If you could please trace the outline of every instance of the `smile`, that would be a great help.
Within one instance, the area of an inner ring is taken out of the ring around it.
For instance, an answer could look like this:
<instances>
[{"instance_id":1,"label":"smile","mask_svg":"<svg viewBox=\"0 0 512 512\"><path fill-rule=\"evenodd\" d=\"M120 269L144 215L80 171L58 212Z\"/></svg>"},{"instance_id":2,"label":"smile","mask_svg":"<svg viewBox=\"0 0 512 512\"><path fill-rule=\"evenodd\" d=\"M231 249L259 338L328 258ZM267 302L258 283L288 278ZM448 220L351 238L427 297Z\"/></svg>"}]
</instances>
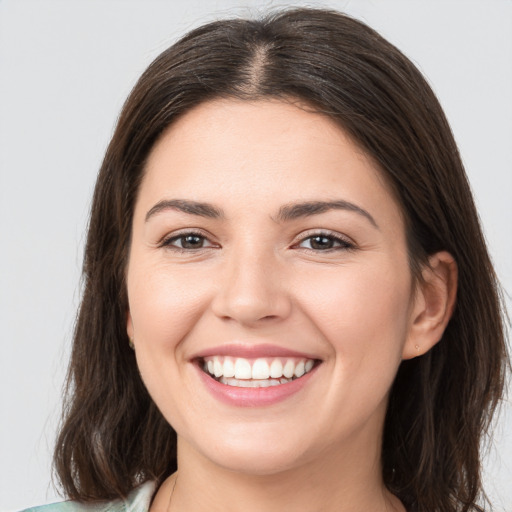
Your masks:
<instances>
[{"instance_id":1,"label":"smile","mask_svg":"<svg viewBox=\"0 0 512 512\"><path fill-rule=\"evenodd\" d=\"M191 355L190 360L196 370L202 389L206 389L215 399L230 406L241 407L257 407L270 406L291 398L305 388L309 388L323 361L311 353L295 351L289 348L271 344L257 344L229 343L202 350L198 353Z\"/></svg>"},{"instance_id":2,"label":"smile","mask_svg":"<svg viewBox=\"0 0 512 512\"><path fill-rule=\"evenodd\" d=\"M230 386L249 388L258 388L282 385L301 377L313 369L315 363L314 359L294 358L290 357L284 358L279 357L250 359L245 358L225 356L210 356L204 358L202 362L202 370L221 383Z\"/></svg>"}]
</instances>

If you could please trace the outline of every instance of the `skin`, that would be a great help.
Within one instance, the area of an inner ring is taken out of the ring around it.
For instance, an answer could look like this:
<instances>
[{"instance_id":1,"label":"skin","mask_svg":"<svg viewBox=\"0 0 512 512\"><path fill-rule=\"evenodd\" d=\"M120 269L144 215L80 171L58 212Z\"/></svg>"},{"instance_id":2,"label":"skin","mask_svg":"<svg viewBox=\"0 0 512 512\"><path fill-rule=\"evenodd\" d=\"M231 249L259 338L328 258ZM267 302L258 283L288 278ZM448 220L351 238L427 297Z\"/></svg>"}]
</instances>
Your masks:
<instances>
[{"instance_id":1,"label":"skin","mask_svg":"<svg viewBox=\"0 0 512 512\"><path fill-rule=\"evenodd\" d=\"M424 269L422 286L415 283L409 269L403 217L400 208L377 167L332 120L290 103L269 100L252 102L218 100L202 104L180 118L162 136L151 151L135 207L127 280L129 302L127 332L134 341L139 369L152 398L178 434L178 471L159 488L151 512L167 510L172 495L171 511L269 511L340 512L404 510L402 504L383 487L380 464L381 438L389 391L401 360L426 353L440 338L454 307L457 267L447 252L430 257L430 267ZM306 386L282 402L263 407L237 407L220 402L207 393L190 358L202 350L233 342L248 344L268 343L314 355L322 362ZM346 200L369 214L371 218L355 210L334 209L289 220L277 219L279 209L294 202ZM224 211L222 218L210 218L166 208L146 216L160 201L172 199L207 202ZM202 234L194 247L179 251L185 239L177 237L191 231ZM315 235L328 236L326 245L313 245Z\"/></svg>"}]
</instances>

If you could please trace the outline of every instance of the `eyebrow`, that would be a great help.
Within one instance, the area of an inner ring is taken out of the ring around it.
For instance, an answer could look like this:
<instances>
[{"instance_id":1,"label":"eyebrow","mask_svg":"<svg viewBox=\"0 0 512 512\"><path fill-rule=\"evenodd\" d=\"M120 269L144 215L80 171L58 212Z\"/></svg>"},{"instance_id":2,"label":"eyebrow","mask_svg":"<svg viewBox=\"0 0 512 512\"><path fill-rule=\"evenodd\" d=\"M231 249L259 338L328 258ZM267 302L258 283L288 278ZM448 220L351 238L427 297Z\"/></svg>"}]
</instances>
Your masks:
<instances>
[{"instance_id":1,"label":"eyebrow","mask_svg":"<svg viewBox=\"0 0 512 512\"><path fill-rule=\"evenodd\" d=\"M284 222L304 217L316 215L332 210L342 210L354 212L366 218L375 228L380 229L375 220L370 213L353 203L343 200L335 200L331 201L310 201L298 203L293 203L282 206L279 210L276 218L271 218L277 222ZM209 203L180 199L173 199L159 201L148 211L145 218L146 222L153 216L165 210L176 210L193 215L215 219L226 217L222 210Z\"/></svg>"},{"instance_id":2,"label":"eyebrow","mask_svg":"<svg viewBox=\"0 0 512 512\"><path fill-rule=\"evenodd\" d=\"M299 203L294 203L286 205L280 208L279 212L276 219L277 222L282 222L308 216L317 215L332 210L344 210L354 212L366 218L375 228L380 229L377 223L371 214L367 211L353 203L343 200L334 200L332 201L311 201Z\"/></svg>"},{"instance_id":3,"label":"eyebrow","mask_svg":"<svg viewBox=\"0 0 512 512\"><path fill-rule=\"evenodd\" d=\"M153 216L161 212L169 209L174 210L181 211L188 214L211 218L219 218L224 217L223 211L208 203L177 199L170 200L163 200L154 205L147 213L145 219L146 222Z\"/></svg>"}]
</instances>

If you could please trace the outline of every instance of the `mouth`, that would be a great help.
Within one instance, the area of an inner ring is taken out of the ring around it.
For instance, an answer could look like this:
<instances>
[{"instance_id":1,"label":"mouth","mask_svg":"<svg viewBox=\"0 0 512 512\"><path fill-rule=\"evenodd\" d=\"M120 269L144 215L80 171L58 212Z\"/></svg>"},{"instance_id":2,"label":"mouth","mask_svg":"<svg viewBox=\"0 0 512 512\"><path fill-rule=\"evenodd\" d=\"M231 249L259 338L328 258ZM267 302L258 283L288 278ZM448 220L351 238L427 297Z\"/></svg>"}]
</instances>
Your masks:
<instances>
[{"instance_id":1,"label":"mouth","mask_svg":"<svg viewBox=\"0 0 512 512\"><path fill-rule=\"evenodd\" d=\"M235 357L223 355L213 355L205 357L198 358L197 363L200 369L207 375L218 383L239 388L265 388L284 385L300 379L309 373L322 362L317 359L313 359L297 357L279 357L251 358Z\"/></svg>"}]
</instances>

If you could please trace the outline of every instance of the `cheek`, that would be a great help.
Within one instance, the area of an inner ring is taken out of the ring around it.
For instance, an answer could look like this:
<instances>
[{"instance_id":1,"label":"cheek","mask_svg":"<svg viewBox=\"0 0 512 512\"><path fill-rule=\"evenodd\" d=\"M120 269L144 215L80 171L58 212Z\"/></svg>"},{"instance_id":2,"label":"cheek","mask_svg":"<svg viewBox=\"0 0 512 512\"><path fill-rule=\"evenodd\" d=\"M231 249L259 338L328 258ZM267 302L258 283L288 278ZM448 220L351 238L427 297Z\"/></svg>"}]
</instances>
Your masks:
<instances>
[{"instance_id":1,"label":"cheek","mask_svg":"<svg viewBox=\"0 0 512 512\"><path fill-rule=\"evenodd\" d=\"M163 347L174 348L187 333L197 320L202 311L207 293L206 282L197 281L191 282L184 273L162 269L147 268L129 275L128 284L128 293L131 317L133 325L134 337L139 344L149 344L153 347L160 345Z\"/></svg>"},{"instance_id":2,"label":"cheek","mask_svg":"<svg viewBox=\"0 0 512 512\"><path fill-rule=\"evenodd\" d=\"M401 361L403 348L408 332L408 318L410 295L410 282L407 277L393 272L375 272L369 267L355 273L353 268L344 273L342 268L335 277L319 280L318 274L314 284L321 285L322 293L304 295L304 299L309 301L304 307L324 340L328 342L332 356L328 361L332 378L325 396L325 415L330 414L328 408L333 407L341 412L332 422L353 431L376 410L385 413L388 394Z\"/></svg>"},{"instance_id":3,"label":"cheek","mask_svg":"<svg viewBox=\"0 0 512 512\"><path fill-rule=\"evenodd\" d=\"M186 428L182 423L182 416L176 412L180 410L180 398L173 390L182 389L184 380L184 370L182 350L183 342L195 327L203 312L206 293L205 285L201 286L201 282L192 282L181 272L172 272L159 266L137 265L136 259L128 276L128 292L130 312L136 349L137 364L143 381L148 391L166 418L175 428L182 430Z\"/></svg>"},{"instance_id":4,"label":"cheek","mask_svg":"<svg viewBox=\"0 0 512 512\"><path fill-rule=\"evenodd\" d=\"M350 366L368 371L381 370L385 367L394 369L401 359L402 348L407 336L411 301L411 279L408 271L404 272L391 263L347 268L341 267L323 275L317 274L304 284L302 302L304 309L322 335L329 343L336 356L336 362L346 368Z\"/></svg>"}]
</instances>

